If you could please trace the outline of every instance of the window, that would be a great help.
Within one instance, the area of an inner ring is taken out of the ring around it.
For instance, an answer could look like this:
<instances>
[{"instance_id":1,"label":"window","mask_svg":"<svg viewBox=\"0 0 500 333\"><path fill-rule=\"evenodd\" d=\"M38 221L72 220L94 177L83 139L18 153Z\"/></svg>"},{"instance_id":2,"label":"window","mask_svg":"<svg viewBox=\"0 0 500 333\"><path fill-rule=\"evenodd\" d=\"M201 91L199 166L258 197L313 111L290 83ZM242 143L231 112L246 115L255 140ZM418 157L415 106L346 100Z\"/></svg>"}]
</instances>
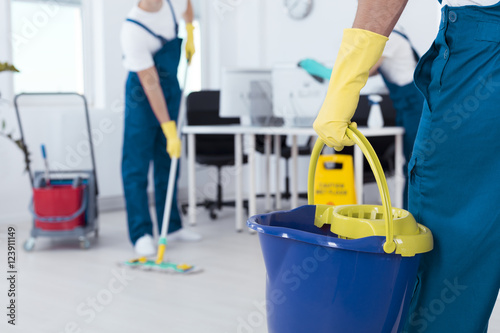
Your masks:
<instances>
[{"instance_id":1,"label":"window","mask_svg":"<svg viewBox=\"0 0 500 333\"><path fill-rule=\"evenodd\" d=\"M29 92L73 92L84 93L84 69L82 19L82 7L81 0L11 0L12 22L12 35L13 61L21 72L14 76L14 93Z\"/></svg>"}]
</instances>

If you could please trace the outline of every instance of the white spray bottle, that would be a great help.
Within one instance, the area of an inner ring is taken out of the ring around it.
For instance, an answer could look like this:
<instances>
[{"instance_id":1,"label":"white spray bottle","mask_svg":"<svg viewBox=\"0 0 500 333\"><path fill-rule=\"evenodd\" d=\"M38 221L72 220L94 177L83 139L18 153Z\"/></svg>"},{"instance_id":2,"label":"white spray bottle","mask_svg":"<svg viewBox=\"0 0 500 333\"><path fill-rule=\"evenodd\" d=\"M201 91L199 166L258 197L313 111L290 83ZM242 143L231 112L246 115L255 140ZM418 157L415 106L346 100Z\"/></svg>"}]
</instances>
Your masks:
<instances>
[{"instance_id":1,"label":"white spray bottle","mask_svg":"<svg viewBox=\"0 0 500 333\"><path fill-rule=\"evenodd\" d=\"M382 111L380 106L380 102L384 99L379 95L369 95L368 99L371 105L369 116L367 122L368 127L371 128L382 128L384 125L384 121Z\"/></svg>"}]
</instances>

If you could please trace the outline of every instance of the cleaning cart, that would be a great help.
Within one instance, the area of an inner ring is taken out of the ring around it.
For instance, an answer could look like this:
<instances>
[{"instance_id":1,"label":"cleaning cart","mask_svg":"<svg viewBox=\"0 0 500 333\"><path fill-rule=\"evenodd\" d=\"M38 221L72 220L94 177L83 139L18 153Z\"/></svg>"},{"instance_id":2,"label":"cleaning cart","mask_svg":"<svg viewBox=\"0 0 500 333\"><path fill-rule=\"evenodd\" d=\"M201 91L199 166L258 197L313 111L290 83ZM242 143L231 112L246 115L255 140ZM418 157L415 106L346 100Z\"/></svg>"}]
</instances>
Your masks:
<instances>
[{"instance_id":1,"label":"cleaning cart","mask_svg":"<svg viewBox=\"0 0 500 333\"><path fill-rule=\"evenodd\" d=\"M89 149L92 166L90 170L70 170L56 171L50 170L45 147L42 144L42 155L45 162L45 170L37 170L32 172L29 159L27 157L27 166L33 193L33 197L29 209L33 217L33 224L30 237L24 244L24 250L33 251L37 237L44 237L62 239L74 239L79 241L81 248L86 249L90 248L89 234L93 234L96 239L98 235L98 208L97 203L98 191L93 143L91 137L90 122L87 101L85 97L76 93L24 93L16 96L14 102L21 138L22 144L26 148L26 144L19 104L22 99L45 97L49 97L53 99L75 97L80 100L85 117L87 137L89 142Z\"/></svg>"},{"instance_id":2,"label":"cleaning cart","mask_svg":"<svg viewBox=\"0 0 500 333\"><path fill-rule=\"evenodd\" d=\"M408 314L410 301L414 290L421 254L433 250L433 240L431 231L423 225L418 224L410 213L404 210L392 207L384 174L378 158L366 138L355 128L349 127L347 134L362 149L375 175L384 206L362 205L346 205L342 206L314 205L314 182L318 158L325 144L319 139L314 148L309 169L308 189L309 205L291 211L279 212L251 217L247 223L251 229L258 231L267 271L267 311L269 333L313 332L318 333L401 333Z\"/></svg>"}]
</instances>

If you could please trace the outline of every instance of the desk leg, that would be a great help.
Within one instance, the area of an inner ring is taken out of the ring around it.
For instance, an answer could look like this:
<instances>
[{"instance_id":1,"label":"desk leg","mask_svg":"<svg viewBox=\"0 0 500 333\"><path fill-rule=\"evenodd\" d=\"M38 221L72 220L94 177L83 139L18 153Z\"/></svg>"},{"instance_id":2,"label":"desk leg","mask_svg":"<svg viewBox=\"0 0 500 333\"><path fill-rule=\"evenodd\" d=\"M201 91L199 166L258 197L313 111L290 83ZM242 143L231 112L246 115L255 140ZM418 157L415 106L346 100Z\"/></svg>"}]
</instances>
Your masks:
<instances>
[{"instance_id":1,"label":"desk leg","mask_svg":"<svg viewBox=\"0 0 500 333\"><path fill-rule=\"evenodd\" d=\"M196 188L195 159L196 151L195 138L195 134L188 134L188 206L188 210L189 222L191 226L196 225Z\"/></svg>"},{"instance_id":2,"label":"desk leg","mask_svg":"<svg viewBox=\"0 0 500 333\"><path fill-rule=\"evenodd\" d=\"M291 151L292 167L291 190L291 209L297 208L298 204L298 146L297 139L298 141L297 135L293 135L292 138L292 147Z\"/></svg>"},{"instance_id":3,"label":"desk leg","mask_svg":"<svg viewBox=\"0 0 500 333\"><path fill-rule=\"evenodd\" d=\"M270 183L270 166L271 144L271 135L265 135L265 143L264 141L265 147L264 146L265 152L265 174L266 172L265 179L265 208L266 212L270 212L271 210L271 204Z\"/></svg>"},{"instance_id":4,"label":"desk leg","mask_svg":"<svg viewBox=\"0 0 500 333\"><path fill-rule=\"evenodd\" d=\"M243 213L243 181L242 183L243 175L243 161L242 134L235 134L235 164L236 186L236 193L235 208L236 212L235 221L235 225L236 231L241 232L243 229L243 224L244 220Z\"/></svg>"},{"instance_id":5,"label":"desk leg","mask_svg":"<svg viewBox=\"0 0 500 333\"><path fill-rule=\"evenodd\" d=\"M256 215L257 211L256 204L256 181L255 158L256 153L255 150L255 134L249 134L249 162L250 174L249 181L250 179L249 190L249 215L252 216Z\"/></svg>"},{"instance_id":6,"label":"desk leg","mask_svg":"<svg viewBox=\"0 0 500 333\"><path fill-rule=\"evenodd\" d=\"M357 199L357 204L363 204L363 185L364 161L364 157L362 152L360 148L356 145L354 149L354 156L355 178L355 183Z\"/></svg>"},{"instance_id":7,"label":"desk leg","mask_svg":"<svg viewBox=\"0 0 500 333\"><path fill-rule=\"evenodd\" d=\"M275 143L274 151L276 164L275 167L275 183L276 187L275 192L275 200L276 210L281 210L281 185L280 187L281 179L280 171L281 149L281 136L279 135L275 135L275 140L274 145Z\"/></svg>"},{"instance_id":8,"label":"desk leg","mask_svg":"<svg viewBox=\"0 0 500 333\"><path fill-rule=\"evenodd\" d=\"M403 160L403 135L396 135L395 142L395 199L394 206L398 208L403 208L403 201L405 181L404 176L403 169L404 165Z\"/></svg>"}]
</instances>

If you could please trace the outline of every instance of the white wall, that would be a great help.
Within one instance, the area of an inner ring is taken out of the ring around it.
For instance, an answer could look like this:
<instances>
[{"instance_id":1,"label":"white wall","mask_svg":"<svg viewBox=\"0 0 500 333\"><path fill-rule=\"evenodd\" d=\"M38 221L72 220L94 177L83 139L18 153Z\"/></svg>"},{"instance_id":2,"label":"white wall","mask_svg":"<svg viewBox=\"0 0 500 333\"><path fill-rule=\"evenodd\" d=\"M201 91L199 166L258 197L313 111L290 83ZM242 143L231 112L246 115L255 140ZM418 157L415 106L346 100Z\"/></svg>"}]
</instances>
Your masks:
<instances>
[{"instance_id":1,"label":"white wall","mask_svg":"<svg viewBox=\"0 0 500 333\"><path fill-rule=\"evenodd\" d=\"M206 85L215 89L220 87L220 75L222 67L270 67L279 63L295 63L306 57L311 57L324 62L334 62L341 40L343 29L351 26L354 19L357 1L315 0L312 13L305 19L298 21L288 18L281 0L242 0L238 1L212 0L205 3L203 15L204 23L208 26L205 30L206 52ZM439 21L439 3L433 0L410 1L400 21L417 49L422 54L427 50L436 34Z\"/></svg>"}]
</instances>

